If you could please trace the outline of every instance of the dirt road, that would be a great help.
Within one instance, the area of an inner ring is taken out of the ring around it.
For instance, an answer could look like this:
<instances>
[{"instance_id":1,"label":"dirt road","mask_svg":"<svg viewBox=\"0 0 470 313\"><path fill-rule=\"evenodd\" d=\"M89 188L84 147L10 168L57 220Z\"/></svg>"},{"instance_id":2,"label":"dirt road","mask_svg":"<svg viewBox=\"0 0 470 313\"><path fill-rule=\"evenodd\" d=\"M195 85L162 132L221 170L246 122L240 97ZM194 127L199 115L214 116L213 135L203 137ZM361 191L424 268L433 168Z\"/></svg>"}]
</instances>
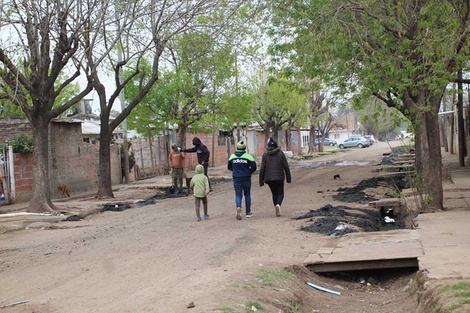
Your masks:
<instances>
[{"instance_id":1,"label":"dirt road","mask_svg":"<svg viewBox=\"0 0 470 313\"><path fill-rule=\"evenodd\" d=\"M338 204L332 197L338 188L354 186L362 180L376 175L375 166L382 158L382 153L391 151L389 144L381 142L365 149L350 149L308 161L290 161L293 178L292 184L286 184L286 195L281 217L277 217L271 204L269 187L258 187L258 175L253 176L252 200L254 218L239 221L235 218L234 193L230 181L218 183L209 197L209 221L195 222L193 196L161 200L154 204L119 212L105 212L77 222L62 222L45 229L31 229L0 235L0 305L25 300L30 302L5 309L5 312L250 312L257 309L272 312L398 312L397 308L404 303L404 295L381 287L365 290L353 283L340 286L328 278L312 276L318 282L330 288L343 290L343 296L339 297L313 290L288 274L283 277L286 268L304 278L310 274L300 266L308 254L325 243L328 237L299 230L306 222L292 218L327 204ZM91 200L80 202L84 206L93 204ZM143 196L135 193L129 196L138 199ZM334 174L340 174L341 179L333 179ZM275 282L267 283L268 278L272 278ZM320 161L328 163L318 167Z\"/></svg>"}]
</instances>

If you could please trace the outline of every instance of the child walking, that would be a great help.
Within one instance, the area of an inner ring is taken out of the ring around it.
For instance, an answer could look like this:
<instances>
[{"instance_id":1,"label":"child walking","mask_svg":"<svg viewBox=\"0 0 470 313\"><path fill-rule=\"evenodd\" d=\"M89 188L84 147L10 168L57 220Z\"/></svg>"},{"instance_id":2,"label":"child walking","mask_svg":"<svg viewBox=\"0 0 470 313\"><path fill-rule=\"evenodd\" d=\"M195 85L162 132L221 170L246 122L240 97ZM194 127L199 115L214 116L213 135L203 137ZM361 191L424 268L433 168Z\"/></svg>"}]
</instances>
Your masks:
<instances>
[{"instance_id":1,"label":"child walking","mask_svg":"<svg viewBox=\"0 0 470 313\"><path fill-rule=\"evenodd\" d=\"M207 196L209 193L210 189L209 185L209 181L206 175L204 175L204 168L202 165L198 164L195 169L195 175L191 178L190 186L193 191L194 197L195 197L196 219L197 222L201 221L200 212L200 204L202 200L204 212L204 219L207 220L209 219L208 210L208 205Z\"/></svg>"}]
</instances>

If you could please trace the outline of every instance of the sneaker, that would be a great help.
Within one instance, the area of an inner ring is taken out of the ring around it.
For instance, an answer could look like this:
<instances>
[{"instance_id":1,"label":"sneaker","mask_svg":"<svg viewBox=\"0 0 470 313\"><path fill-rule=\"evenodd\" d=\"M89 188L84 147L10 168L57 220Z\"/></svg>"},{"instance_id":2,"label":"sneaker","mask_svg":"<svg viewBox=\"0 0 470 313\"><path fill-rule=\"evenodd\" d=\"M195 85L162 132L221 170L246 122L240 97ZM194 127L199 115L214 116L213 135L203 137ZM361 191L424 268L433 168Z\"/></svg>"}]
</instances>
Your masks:
<instances>
[{"instance_id":1,"label":"sneaker","mask_svg":"<svg viewBox=\"0 0 470 313\"><path fill-rule=\"evenodd\" d=\"M205 214L204 217L205 220L208 220L209 219L209 215L207 214Z\"/></svg>"},{"instance_id":2,"label":"sneaker","mask_svg":"<svg viewBox=\"0 0 470 313\"><path fill-rule=\"evenodd\" d=\"M237 207L236 210L237 211L236 216L237 220L241 220L242 219L241 214L241 208L239 207Z\"/></svg>"},{"instance_id":3,"label":"sneaker","mask_svg":"<svg viewBox=\"0 0 470 313\"><path fill-rule=\"evenodd\" d=\"M250 218L254 216L253 215L251 212L246 214L246 218Z\"/></svg>"},{"instance_id":4,"label":"sneaker","mask_svg":"<svg viewBox=\"0 0 470 313\"><path fill-rule=\"evenodd\" d=\"M201 221L201 217L198 216L196 219L197 222L200 222Z\"/></svg>"},{"instance_id":5,"label":"sneaker","mask_svg":"<svg viewBox=\"0 0 470 313\"><path fill-rule=\"evenodd\" d=\"M281 210L280 212L281 207L278 203L275 207L276 217L280 217L281 215Z\"/></svg>"}]
</instances>

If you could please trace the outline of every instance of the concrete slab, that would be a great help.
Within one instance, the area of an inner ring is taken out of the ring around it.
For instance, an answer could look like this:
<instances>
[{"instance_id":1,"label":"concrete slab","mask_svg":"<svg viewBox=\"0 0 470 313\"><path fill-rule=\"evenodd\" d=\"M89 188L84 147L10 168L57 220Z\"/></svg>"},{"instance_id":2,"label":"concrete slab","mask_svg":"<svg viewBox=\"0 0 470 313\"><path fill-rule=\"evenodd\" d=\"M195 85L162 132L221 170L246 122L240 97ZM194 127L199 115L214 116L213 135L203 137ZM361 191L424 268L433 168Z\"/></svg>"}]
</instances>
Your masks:
<instances>
[{"instance_id":1,"label":"concrete slab","mask_svg":"<svg viewBox=\"0 0 470 313\"><path fill-rule=\"evenodd\" d=\"M470 211L447 211L435 213L423 214L418 216L417 220L420 237L423 247L425 253L419 257L420 267L425 268L428 273L428 277L436 279L449 278L470 278Z\"/></svg>"},{"instance_id":2,"label":"concrete slab","mask_svg":"<svg viewBox=\"0 0 470 313\"><path fill-rule=\"evenodd\" d=\"M327 245L308 255L304 262L305 265L316 272L385 268L413 267L418 265L417 258L424 254L417 230L392 230L383 232L352 233L341 237L330 239Z\"/></svg>"}]
</instances>

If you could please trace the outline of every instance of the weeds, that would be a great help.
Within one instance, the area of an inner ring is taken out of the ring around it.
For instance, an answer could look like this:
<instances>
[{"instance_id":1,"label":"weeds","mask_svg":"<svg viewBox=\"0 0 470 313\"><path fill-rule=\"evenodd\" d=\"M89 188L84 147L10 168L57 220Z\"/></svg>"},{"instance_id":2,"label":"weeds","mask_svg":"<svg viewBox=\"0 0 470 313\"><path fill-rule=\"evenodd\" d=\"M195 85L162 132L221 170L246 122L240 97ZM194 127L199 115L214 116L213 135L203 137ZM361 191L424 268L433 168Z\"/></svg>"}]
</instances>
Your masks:
<instances>
[{"instance_id":1,"label":"weeds","mask_svg":"<svg viewBox=\"0 0 470 313\"><path fill-rule=\"evenodd\" d=\"M437 312L453 312L459 309L466 308L464 309L470 310L470 281L463 281L452 285L447 285L442 288L439 293L445 293L444 297L448 300L451 300L451 304L442 305Z\"/></svg>"},{"instance_id":2,"label":"weeds","mask_svg":"<svg viewBox=\"0 0 470 313\"><path fill-rule=\"evenodd\" d=\"M244 310L247 312L251 312L256 311L252 309L254 308L259 311L264 311L264 308L260 303L252 301L250 301L246 303L245 306L246 309Z\"/></svg>"},{"instance_id":3,"label":"weeds","mask_svg":"<svg viewBox=\"0 0 470 313\"><path fill-rule=\"evenodd\" d=\"M297 277L296 276L295 274L289 272L283 271L279 271L273 270L271 271L265 270L261 271L257 276L257 278L260 283L265 286L276 287L282 287L285 285L286 281L295 281Z\"/></svg>"}]
</instances>

